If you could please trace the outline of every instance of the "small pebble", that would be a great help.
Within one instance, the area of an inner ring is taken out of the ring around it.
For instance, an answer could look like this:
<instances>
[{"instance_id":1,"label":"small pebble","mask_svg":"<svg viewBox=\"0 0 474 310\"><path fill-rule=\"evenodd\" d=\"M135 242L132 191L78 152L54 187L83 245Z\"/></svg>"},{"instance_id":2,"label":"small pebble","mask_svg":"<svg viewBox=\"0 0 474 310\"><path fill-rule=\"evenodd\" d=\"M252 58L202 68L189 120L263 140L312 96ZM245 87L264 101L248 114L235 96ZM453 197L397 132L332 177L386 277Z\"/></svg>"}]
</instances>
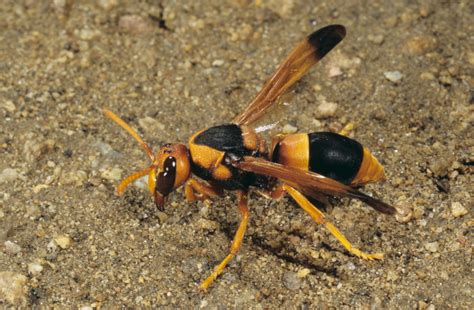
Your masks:
<instances>
[{"instance_id":1,"label":"small pebble","mask_svg":"<svg viewBox=\"0 0 474 310\"><path fill-rule=\"evenodd\" d=\"M296 4L296 0L273 0L271 1L261 1L263 6L270 10L274 12L283 18L289 17L292 13L295 8Z\"/></svg>"},{"instance_id":2,"label":"small pebble","mask_svg":"<svg viewBox=\"0 0 474 310\"><path fill-rule=\"evenodd\" d=\"M456 217L461 217L467 214L468 212L468 210L459 202L453 202L451 205L451 211L453 216Z\"/></svg>"},{"instance_id":3,"label":"small pebble","mask_svg":"<svg viewBox=\"0 0 474 310\"><path fill-rule=\"evenodd\" d=\"M5 168L0 174L0 184L5 183L12 182L16 180L19 176L17 170L10 168Z\"/></svg>"},{"instance_id":4,"label":"small pebble","mask_svg":"<svg viewBox=\"0 0 474 310\"><path fill-rule=\"evenodd\" d=\"M339 76L343 74L343 72L339 66L333 66L329 68L329 71L328 76L331 78Z\"/></svg>"},{"instance_id":5,"label":"small pebble","mask_svg":"<svg viewBox=\"0 0 474 310\"><path fill-rule=\"evenodd\" d=\"M140 126L145 132L157 134L156 133L157 130L165 130L165 126L156 119L148 116L147 117L141 118L138 121L138 122Z\"/></svg>"},{"instance_id":6,"label":"small pebble","mask_svg":"<svg viewBox=\"0 0 474 310\"><path fill-rule=\"evenodd\" d=\"M47 248L48 252L55 252L57 249L57 243L53 240L52 240L47 244Z\"/></svg>"},{"instance_id":7,"label":"small pebble","mask_svg":"<svg viewBox=\"0 0 474 310\"><path fill-rule=\"evenodd\" d=\"M356 267L354 263L350 262L348 263L347 263L346 267L348 270L352 270L351 271L356 269Z\"/></svg>"},{"instance_id":8,"label":"small pebble","mask_svg":"<svg viewBox=\"0 0 474 310\"><path fill-rule=\"evenodd\" d=\"M56 141L51 139L49 139L39 142L34 140L28 141L24 144L23 149L26 159L28 162L32 162L37 161L40 157L53 151L56 145Z\"/></svg>"},{"instance_id":9,"label":"small pebble","mask_svg":"<svg viewBox=\"0 0 474 310\"><path fill-rule=\"evenodd\" d=\"M289 124L286 124L282 129L282 133L285 134L290 134L294 133L298 130L297 127L293 126Z\"/></svg>"},{"instance_id":10,"label":"small pebble","mask_svg":"<svg viewBox=\"0 0 474 310\"><path fill-rule=\"evenodd\" d=\"M224 60L215 60L212 62L212 66L217 67L219 67L223 65L224 64Z\"/></svg>"},{"instance_id":11,"label":"small pebble","mask_svg":"<svg viewBox=\"0 0 474 310\"><path fill-rule=\"evenodd\" d=\"M432 171L435 176L440 177L446 176L448 173L453 161L451 158L447 158L445 157L443 158L439 157L433 162L429 165L429 169Z\"/></svg>"},{"instance_id":12,"label":"small pebble","mask_svg":"<svg viewBox=\"0 0 474 310\"><path fill-rule=\"evenodd\" d=\"M118 4L118 0L98 0L97 3L100 7L104 9L109 10L117 6Z\"/></svg>"},{"instance_id":13,"label":"small pebble","mask_svg":"<svg viewBox=\"0 0 474 310\"><path fill-rule=\"evenodd\" d=\"M367 38L369 41L379 45L383 43L384 41L384 36L380 34L378 35L369 34Z\"/></svg>"},{"instance_id":14,"label":"small pebble","mask_svg":"<svg viewBox=\"0 0 474 310\"><path fill-rule=\"evenodd\" d=\"M291 290L296 290L300 289L302 285L302 281L295 272L287 271L283 276L283 282L285 286L286 287Z\"/></svg>"},{"instance_id":15,"label":"small pebble","mask_svg":"<svg viewBox=\"0 0 474 310\"><path fill-rule=\"evenodd\" d=\"M39 185L35 185L32 189L33 193L37 194L44 189L48 188L49 186L46 184L37 184Z\"/></svg>"},{"instance_id":16,"label":"small pebble","mask_svg":"<svg viewBox=\"0 0 474 310\"><path fill-rule=\"evenodd\" d=\"M420 77L422 80L426 80L430 81L434 80L436 78L434 74L430 72L424 72L420 74Z\"/></svg>"},{"instance_id":17,"label":"small pebble","mask_svg":"<svg viewBox=\"0 0 474 310\"><path fill-rule=\"evenodd\" d=\"M117 167L112 167L114 168L108 168L101 173L101 177L107 180L114 181L118 181L121 179L123 170Z\"/></svg>"},{"instance_id":18,"label":"small pebble","mask_svg":"<svg viewBox=\"0 0 474 310\"><path fill-rule=\"evenodd\" d=\"M139 15L125 15L120 17L118 25L121 30L133 34L141 34L150 33L154 31L154 26L150 20L143 17Z\"/></svg>"},{"instance_id":19,"label":"small pebble","mask_svg":"<svg viewBox=\"0 0 474 310\"><path fill-rule=\"evenodd\" d=\"M415 55L421 55L426 53L436 48L437 44L437 41L435 37L429 36L417 36L410 39L406 42L404 52L405 50L408 54Z\"/></svg>"},{"instance_id":20,"label":"small pebble","mask_svg":"<svg viewBox=\"0 0 474 310\"><path fill-rule=\"evenodd\" d=\"M90 41L100 36L100 31L86 28L78 31L74 34L82 40L86 41Z\"/></svg>"},{"instance_id":21,"label":"small pebble","mask_svg":"<svg viewBox=\"0 0 474 310\"><path fill-rule=\"evenodd\" d=\"M87 174L85 171L79 170L72 170L74 171L66 172L62 173L60 182L66 185L73 185L77 187L81 187L87 179Z\"/></svg>"},{"instance_id":22,"label":"small pebble","mask_svg":"<svg viewBox=\"0 0 474 310\"><path fill-rule=\"evenodd\" d=\"M435 241L436 242L430 242L425 244L425 249L433 253L435 253L439 251L439 243Z\"/></svg>"},{"instance_id":23,"label":"small pebble","mask_svg":"<svg viewBox=\"0 0 474 310\"><path fill-rule=\"evenodd\" d=\"M28 273L34 276L35 276L39 275L42 271L43 270L43 266L41 264L35 263L31 263L29 264L28 265Z\"/></svg>"},{"instance_id":24,"label":"small pebble","mask_svg":"<svg viewBox=\"0 0 474 310\"><path fill-rule=\"evenodd\" d=\"M7 111L11 113L15 111L16 109L16 107L12 100L6 100L4 102L3 100L1 107Z\"/></svg>"},{"instance_id":25,"label":"small pebble","mask_svg":"<svg viewBox=\"0 0 474 310\"><path fill-rule=\"evenodd\" d=\"M63 249L66 249L71 247L73 243L73 241L70 236L69 236L65 234L64 235L60 235L54 238L54 240L59 247Z\"/></svg>"},{"instance_id":26,"label":"small pebble","mask_svg":"<svg viewBox=\"0 0 474 310\"><path fill-rule=\"evenodd\" d=\"M469 63L469 64L474 65L474 52L468 52L467 55L467 59Z\"/></svg>"},{"instance_id":27,"label":"small pebble","mask_svg":"<svg viewBox=\"0 0 474 310\"><path fill-rule=\"evenodd\" d=\"M213 232L219 228L219 223L209 220L202 218L200 218L197 222L198 227L202 230Z\"/></svg>"},{"instance_id":28,"label":"small pebble","mask_svg":"<svg viewBox=\"0 0 474 310\"><path fill-rule=\"evenodd\" d=\"M9 303L15 306L19 305L23 305L26 303L27 287L27 277L19 273L6 271L2 271L4 272L0 272L0 301L6 300Z\"/></svg>"},{"instance_id":29,"label":"small pebble","mask_svg":"<svg viewBox=\"0 0 474 310\"><path fill-rule=\"evenodd\" d=\"M311 271L307 268L302 268L304 269L299 270L297 274L298 277L300 278L304 278L308 275L309 275Z\"/></svg>"},{"instance_id":30,"label":"small pebble","mask_svg":"<svg viewBox=\"0 0 474 310\"><path fill-rule=\"evenodd\" d=\"M397 83L402 79L403 75L398 71L386 71L388 72L384 72L384 74L385 78L394 83Z\"/></svg>"},{"instance_id":31,"label":"small pebble","mask_svg":"<svg viewBox=\"0 0 474 310\"><path fill-rule=\"evenodd\" d=\"M318 105L317 110L317 117L320 118L325 118L334 116L338 108L338 106L337 104L332 102L327 102L325 101Z\"/></svg>"},{"instance_id":32,"label":"small pebble","mask_svg":"<svg viewBox=\"0 0 474 310\"><path fill-rule=\"evenodd\" d=\"M8 240L4 242L5 250L6 253L11 255L15 255L21 252L21 247L15 243L11 241Z\"/></svg>"}]
</instances>

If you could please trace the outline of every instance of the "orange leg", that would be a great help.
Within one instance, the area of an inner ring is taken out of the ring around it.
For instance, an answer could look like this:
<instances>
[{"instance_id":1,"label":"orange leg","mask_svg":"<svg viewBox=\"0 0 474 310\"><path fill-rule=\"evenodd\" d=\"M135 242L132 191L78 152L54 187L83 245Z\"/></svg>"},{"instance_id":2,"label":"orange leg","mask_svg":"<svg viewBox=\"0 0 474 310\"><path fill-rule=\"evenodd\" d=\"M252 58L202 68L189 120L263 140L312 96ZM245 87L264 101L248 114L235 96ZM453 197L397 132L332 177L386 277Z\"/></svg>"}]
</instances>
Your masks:
<instances>
[{"instance_id":1,"label":"orange leg","mask_svg":"<svg viewBox=\"0 0 474 310\"><path fill-rule=\"evenodd\" d=\"M266 198L276 200L280 200L285 194L285 190L283 187L283 185L279 185L274 188L275 189L269 190L256 190L256 192Z\"/></svg>"},{"instance_id":2,"label":"orange leg","mask_svg":"<svg viewBox=\"0 0 474 310\"><path fill-rule=\"evenodd\" d=\"M248 192L238 191L239 203L238 205L242 218L241 222L231 245L230 252L218 266L214 270L210 276L200 285L200 289L206 290L223 271L226 266L229 262L236 254L240 248L245 233L249 218L248 200L247 193Z\"/></svg>"},{"instance_id":3,"label":"orange leg","mask_svg":"<svg viewBox=\"0 0 474 310\"><path fill-rule=\"evenodd\" d=\"M302 194L291 186L284 184L283 186L284 190L290 194L293 199L297 202L299 206L305 210L312 218L315 222L319 224L324 225L335 238L352 254L358 257L369 260L378 259L383 259L383 253L368 254L352 246L352 245L340 231L329 221L325 217L323 213L319 210Z\"/></svg>"},{"instance_id":4,"label":"orange leg","mask_svg":"<svg viewBox=\"0 0 474 310\"><path fill-rule=\"evenodd\" d=\"M204 200L215 196L219 196L223 193L222 189L218 188L214 186L208 185L198 181L198 180L191 178L185 183L185 195L186 199L190 202L198 200Z\"/></svg>"},{"instance_id":5,"label":"orange leg","mask_svg":"<svg viewBox=\"0 0 474 310\"><path fill-rule=\"evenodd\" d=\"M349 123L347 124L337 133L344 136L348 136L348 134L354 129L354 125L353 123Z\"/></svg>"}]
</instances>

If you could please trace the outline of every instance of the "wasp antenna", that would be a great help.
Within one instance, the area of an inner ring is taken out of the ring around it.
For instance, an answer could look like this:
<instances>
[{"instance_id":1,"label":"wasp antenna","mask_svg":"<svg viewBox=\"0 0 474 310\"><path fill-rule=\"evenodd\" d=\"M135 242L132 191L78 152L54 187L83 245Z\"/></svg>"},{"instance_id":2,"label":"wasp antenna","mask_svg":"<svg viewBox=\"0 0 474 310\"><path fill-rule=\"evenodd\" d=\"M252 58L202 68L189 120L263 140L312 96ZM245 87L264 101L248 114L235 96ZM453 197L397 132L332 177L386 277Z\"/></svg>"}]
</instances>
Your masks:
<instances>
[{"instance_id":1,"label":"wasp antenna","mask_svg":"<svg viewBox=\"0 0 474 310\"><path fill-rule=\"evenodd\" d=\"M129 184L142 177L150 173L150 172L154 167L153 165L141 171L139 171L123 179L117 188L117 194L120 196L122 196L126 188Z\"/></svg>"},{"instance_id":2,"label":"wasp antenna","mask_svg":"<svg viewBox=\"0 0 474 310\"><path fill-rule=\"evenodd\" d=\"M104 114L113 121L115 122L129 133L133 138L139 142L139 143L143 148L151 160L152 162L154 159L154 157L152 149L143 140L134 129L131 128L127 123L114 113L106 108L104 108L103 111Z\"/></svg>"}]
</instances>

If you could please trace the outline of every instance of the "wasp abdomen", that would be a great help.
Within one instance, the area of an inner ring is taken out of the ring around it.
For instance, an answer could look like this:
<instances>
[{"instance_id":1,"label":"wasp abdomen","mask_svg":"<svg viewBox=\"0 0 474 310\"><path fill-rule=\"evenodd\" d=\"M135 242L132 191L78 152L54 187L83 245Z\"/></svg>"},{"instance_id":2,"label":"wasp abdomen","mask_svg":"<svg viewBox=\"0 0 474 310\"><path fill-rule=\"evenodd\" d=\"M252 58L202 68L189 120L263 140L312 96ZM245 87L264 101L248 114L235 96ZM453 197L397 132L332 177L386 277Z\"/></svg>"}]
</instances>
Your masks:
<instances>
[{"instance_id":1,"label":"wasp abdomen","mask_svg":"<svg viewBox=\"0 0 474 310\"><path fill-rule=\"evenodd\" d=\"M273 143L272 161L280 163L289 166L315 172L338 181L345 184L356 185L378 181L384 177L384 171L382 167L368 149L362 146L359 142L344 136L330 132L317 132L319 133L299 134L295 134L277 137L278 140Z\"/></svg>"}]
</instances>

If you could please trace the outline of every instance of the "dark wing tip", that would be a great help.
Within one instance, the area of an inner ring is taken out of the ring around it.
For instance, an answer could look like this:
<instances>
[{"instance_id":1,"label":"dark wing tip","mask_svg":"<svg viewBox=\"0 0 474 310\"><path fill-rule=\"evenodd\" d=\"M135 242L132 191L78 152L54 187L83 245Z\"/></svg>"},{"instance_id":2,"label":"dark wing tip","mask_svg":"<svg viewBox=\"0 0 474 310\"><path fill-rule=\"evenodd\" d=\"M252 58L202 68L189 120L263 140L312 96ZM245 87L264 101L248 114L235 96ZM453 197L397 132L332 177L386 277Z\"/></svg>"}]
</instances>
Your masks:
<instances>
[{"instance_id":1,"label":"dark wing tip","mask_svg":"<svg viewBox=\"0 0 474 310\"><path fill-rule=\"evenodd\" d=\"M309 35L307 39L310 44L315 47L315 55L317 59L321 59L339 43L344 38L346 34L346 30L344 26L340 25L329 25L318 30Z\"/></svg>"},{"instance_id":2,"label":"dark wing tip","mask_svg":"<svg viewBox=\"0 0 474 310\"><path fill-rule=\"evenodd\" d=\"M393 215L396 213L396 209L392 206L382 201L375 198L369 196L360 192L358 192L359 196L361 193L362 195L356 198L360 198L359 199L375 209L376 210L382 213L386 214Z\"/></svg>"}]
</instances>

